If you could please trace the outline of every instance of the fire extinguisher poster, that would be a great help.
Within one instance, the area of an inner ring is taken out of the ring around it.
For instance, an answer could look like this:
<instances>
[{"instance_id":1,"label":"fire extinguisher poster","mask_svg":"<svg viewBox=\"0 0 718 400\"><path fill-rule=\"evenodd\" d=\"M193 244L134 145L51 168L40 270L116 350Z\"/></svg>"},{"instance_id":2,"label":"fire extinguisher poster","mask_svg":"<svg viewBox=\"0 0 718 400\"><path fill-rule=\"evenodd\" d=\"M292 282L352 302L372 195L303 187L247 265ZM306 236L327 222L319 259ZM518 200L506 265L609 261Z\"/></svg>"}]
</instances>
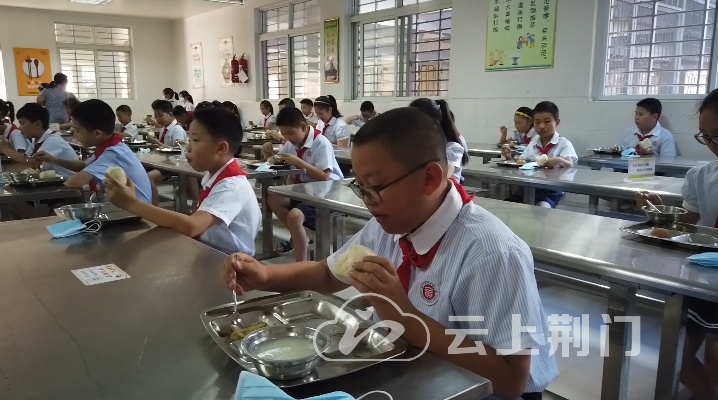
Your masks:
<instances>
[{"instance_id":1,"label":"fire extinguisher poster","mask_svg":"<svg viewBox=\"0 0 718 400\"><path fill-rule=\"evenodd\" d=\"M338 17L333 19L324 20L324 56L325 60L324 71L324 83L339 83L339 66L338 62L339 58L339 21Z\"/></svg>"},{"instance_id":2,"label":"fire extinguisher poster","mask_svg":"<svg viewBox=\"0 0 718 400\"><path fill-rule=\"evenodd\" d=\"M204 88L203 55L202 43L196 43L190 45L191 64L193 88Z\"/></svg>"},{"instance_id":3,"label":"fire extinguisher poster","mask_svg":"<svg viewBox=\"0 0 718 400\"><path fill-rule=\"evenodd\" d=\"M219 39L220 83L220 87L232 87L235 85L232 81L232 60L234 56L233 39L231 36Z\"/></svg>"},{"instance_id":4,"label":"fire extinguisher poster","mask_svg":"<svg viewBox=\"0 0 718 400\"><path fill-rule=\"evenodd\" d=\"M37 96L39 93L39 86L43 83L50 83L53 79L50 61L50 54L48 49L24 48L14 48L15 65L18 91L18 96Z\"/></svg>"}]
</instances>

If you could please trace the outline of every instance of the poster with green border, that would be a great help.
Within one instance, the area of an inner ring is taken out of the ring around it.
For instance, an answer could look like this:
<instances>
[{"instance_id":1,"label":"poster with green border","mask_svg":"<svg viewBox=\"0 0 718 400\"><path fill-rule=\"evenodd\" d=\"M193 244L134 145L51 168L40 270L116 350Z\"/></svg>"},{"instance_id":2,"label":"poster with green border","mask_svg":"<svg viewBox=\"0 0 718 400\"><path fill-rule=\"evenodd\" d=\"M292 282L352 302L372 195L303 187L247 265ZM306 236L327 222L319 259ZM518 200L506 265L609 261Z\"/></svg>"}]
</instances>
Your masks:
<instances>
[{"instance_id":1,"label":"poster with green border","mask_svg":"<svg viewBox=\"0 0 718 400\"><path fill-rule=\"evenodd\" d=\"M557 0L489 0L489 8L487 30L486 65L486 71L502 71L524 69L553 68L554 60L557 9Z\"/></svg>"},{"instance_id":2,"label":"poster with green border","mask_svg":"<svg viewBox=\"0 0 718 400\"><path fill-rule=\"evenodd\" d=\"M339 18L324 20L324 56L325 60L324 67L324 83L339 83L339 66L338 62L339 58Z\"/></svg>"}]
</instances>

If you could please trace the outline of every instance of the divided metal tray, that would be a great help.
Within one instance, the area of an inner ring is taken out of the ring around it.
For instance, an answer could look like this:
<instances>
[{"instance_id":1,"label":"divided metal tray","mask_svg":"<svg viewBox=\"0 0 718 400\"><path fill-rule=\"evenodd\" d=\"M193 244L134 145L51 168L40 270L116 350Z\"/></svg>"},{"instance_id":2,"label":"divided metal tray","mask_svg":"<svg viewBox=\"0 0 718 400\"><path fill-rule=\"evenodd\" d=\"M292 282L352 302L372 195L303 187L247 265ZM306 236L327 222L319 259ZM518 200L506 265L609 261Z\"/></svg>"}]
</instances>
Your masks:
<instances>
[{"instance_id":1,"label":"divided metal tray","mask_svg":"<svg viewBox=\"0 0 718 400\"><path fill-rule=\"evenodd\" d=\"M292 387L333 378L353 372L401 355L406 351L407 345L401 338L391 342L384 340L389 334L385 328L372 328L372 320L366 321L356 312L362 308L350 303L342 309L345 299L310 291L303 291L287 294L282 294L253 299L238 303L238 316L235 327L243 328L259 322L264 322L269 325L288 324L318 328L321 324L331 321L320 330L331 338L331 344L324 356L335 361L320 360L314 371L305 377L289 381L273 380L278 387ZM232 341L228 337L232 324L233 303L204 310L200 316L203 324L212 338L228 356L250 372L257 373L253 365L238 353L240 340ZM360 338L358 345L347 355L339 351L339 343L345 331L350 328L358 328L355 336Z\"/></svg>"},{"instance_id":2,"label":"divided metal tray","mask_svg":"<svg viewBox=\"0 0 718 400\"><path fill-rule=\"evenodd\" d=\"M649 223L643 223L620 228L621 231L638 236L650 242L662 244L673 244L678 247L700 251L718 251L718 229L680 223L673 226L662 228L667 229L671 237L667 239L652 236L651 232L658 227Z\"/></svg>"},{"instance_id":3,"label":"divided metal tray","mask_svg":"<svg viewBox=\"0 0 718 400\"><path fill-rule=\"evenodd\" d=\"M495 164L503 167L518 168L519 168L526 164L519 164L515 161L500 161L495 163ZM540 168L538 165L534 167L534 169L538 169ZM529 163L528 161L525 163Z\"/></svg>"},{"instance_id":4,"label":"divided metal tray","mask_svg":"<svg viewBox=\"0 0 718 400\"><path fill-rule=\"evenodd\" d=\"M619 150L615 148L598 148L596 149L591 149L591 150L594 154L615 155L621 155L623 150Z\"/></svg>"},{"instance_id":5,"label":"divided metal tray","mask_svg":"<svg viewBox=\"0 0 718 400\"><path fill-rule=\"evenodd\" d=\"M8 180L4 180L7 185L18 187L35 187L42 186L63 185L67 178L60 176L55 177L56 178L36 179L31 180L28 182L16 182Z\"/></svg>"}]
</instances>

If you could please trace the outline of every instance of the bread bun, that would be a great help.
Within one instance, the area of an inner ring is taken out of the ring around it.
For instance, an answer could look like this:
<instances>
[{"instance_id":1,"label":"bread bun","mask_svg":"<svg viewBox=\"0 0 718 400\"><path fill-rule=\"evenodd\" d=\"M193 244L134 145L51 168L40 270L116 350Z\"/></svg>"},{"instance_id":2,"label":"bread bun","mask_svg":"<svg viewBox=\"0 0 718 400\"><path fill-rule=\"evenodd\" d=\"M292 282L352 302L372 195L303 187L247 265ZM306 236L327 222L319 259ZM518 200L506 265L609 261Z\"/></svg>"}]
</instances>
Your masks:
<instances>
[{"instance_id":1,"label":"bread bun","mask_svg":"<svg viewBox=\"0 0 718 400\"><path fill-rule=\"evenodd\" d=\"M656 228L649 234L652 236L657 238L668 239L671 237L669 231L663 228Z\"/></svg>"},{"instance_id":2,"label":"bread bun","mask_svg":"<svg viewBox=\"0 0 718 400\"><path fill-rule=\"evenodd\" d=\"M39 177L41 179L52 179L57 177L56 171L52 170L50 170L46 171L40 172Z\"/></svg>"},{"instance_id":3,"label":"bread bun","mask_svg":"<svg viewBox=\"0 0 718 400\"><path fill-rule=\"evenodd\" d=\"M543 166L548 160L549 159L547 155L543 154L536 158L536 162L539 166Z\"/></svg>"},{"instance_id":4,"label":"bread bun","mask_svg":"<svg viewBox=\"0 0 718 400\"><path fill-rule=\"evenodd\" d=\"M125 184L127 183L127 177L125 172L121 167L117 166L113 166L113 167L108 168L105 173L105 175L111 176L120 182L120 183Z\"/></svg>"},{"instance_id":5,"label":"bread bun","mask_svg":"<svg viewBox=\"0 0 718 400\"><path fill-rule=\"evenodd\" d=\"M349 277L349 273L353 268L354 263L363 261L364 257L377 255L374 252L366 247L359 245L351 245L347 250L337 258L333 270L334 274L343 277Z\"/></svg>"}]
</instances>

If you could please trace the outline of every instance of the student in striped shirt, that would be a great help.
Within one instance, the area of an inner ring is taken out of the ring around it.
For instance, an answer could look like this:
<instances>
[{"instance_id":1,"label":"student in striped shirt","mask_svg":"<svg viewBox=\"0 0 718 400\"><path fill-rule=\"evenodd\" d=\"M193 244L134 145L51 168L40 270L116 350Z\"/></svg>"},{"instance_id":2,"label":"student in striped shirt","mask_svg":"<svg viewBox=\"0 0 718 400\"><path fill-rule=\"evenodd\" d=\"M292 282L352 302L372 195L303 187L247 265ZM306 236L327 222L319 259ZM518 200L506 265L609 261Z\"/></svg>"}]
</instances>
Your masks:
<instances>
[{"instance_id":1,"label":"student in striped shirt","mask_svg":"<svg viewBox=\"0 0 718 400\"><path fill-rule=\"evenodd\" d=\"M350 185L374 217L340 250L325 260L284 265L263 265L245 254L230 255L220 270L227 288L241 294L252 289L284 292L303 289L326 293L339 291L351 285L363 293L376 293L393 301L399 309L383 299L368 297L380 319L397 322L405 328L401 337L411 345L428 351L492 381L495 399L541 399L541 393L558 374L555 359L550 355L549 332L534 275L533 260L530 248L496 217L477 205L456 182L447 178L446 137L435 120L416 108L400 108L386 112L367 123L356 135L351 158L357 180ZM332 272L338 257L352 245L363 245L377 253L354 264L348 279ZM466 335L457 347L477 348L475 341L483 342L485 354L475 352L456 354L453 344L458 335L446 332L447 328L458 330L487 329L484 333ZM522 326L535 326L534 332L516 332L512 327L515 313Z\"/></svg>"},{"instance_id":2,"label":"student in striped shirt","mask_svg":"<svg viewBox=\"0 0 718 400\"><path fill-rule=\"evenodd\" d=\"M683 368L681 372L681 383L688 388L696 399L718 399L718 344L714 344L708 351L704 365L695 355L706 340L706 334L718 335L718 304L690 297L686 330L686 340L684 349ZM683 207L689 212L682 217L682 222L686 223L718 228L718 162L712 162L689 170L685 178L682 190L684 199ZM699 133L695 136L699 143L706 145L713 154L718 156L718 89L711 92L703 101L699 110ZM664 204L658 195L646 192L640 192L637 201L640 206L646 206L645 198L658 205Z\"/></svg>"}]
</instances>

